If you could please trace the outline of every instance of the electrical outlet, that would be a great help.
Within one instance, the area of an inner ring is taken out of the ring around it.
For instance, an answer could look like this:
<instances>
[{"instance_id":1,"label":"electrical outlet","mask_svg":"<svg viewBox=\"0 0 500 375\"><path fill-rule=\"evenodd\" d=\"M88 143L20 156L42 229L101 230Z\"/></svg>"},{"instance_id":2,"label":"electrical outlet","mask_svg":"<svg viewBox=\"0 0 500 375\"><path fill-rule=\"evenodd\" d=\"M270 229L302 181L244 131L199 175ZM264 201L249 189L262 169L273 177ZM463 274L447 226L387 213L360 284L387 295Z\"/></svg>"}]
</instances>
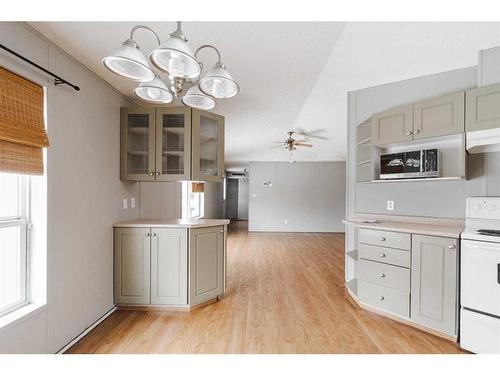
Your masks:
<instances>
[{"instance_id":1,"label":"electrical outlet","mask_svg":"<svg viewBox=\"0 0 500 375\"><path fill-rule=\"evenodd\" d=\"M387 200L389 201L387 201L387 205L386 209L392 211L394 210L394 201Z\"/></svg>"},{"instance_id":2,"label":"electrical outlet","mask_svg":"<svg viewBox=\"0 0 500 375\"><path fill-rule=\"evenodd\" d=\"M135 208L136 206L136 202L135 197L131 197L130 200L130 206L131 208Z\"/></svg>"},{"instance_id":3,"label":"electrical outlet","mask_svg":"<svg viewBox=\"0 0 500 375\"><path fill-rule=\"evenodd\" d=\"M128 207L128 202L127 198L124 198L123 201L123 209L127 209Z\"/></svg>"}]
</instances>

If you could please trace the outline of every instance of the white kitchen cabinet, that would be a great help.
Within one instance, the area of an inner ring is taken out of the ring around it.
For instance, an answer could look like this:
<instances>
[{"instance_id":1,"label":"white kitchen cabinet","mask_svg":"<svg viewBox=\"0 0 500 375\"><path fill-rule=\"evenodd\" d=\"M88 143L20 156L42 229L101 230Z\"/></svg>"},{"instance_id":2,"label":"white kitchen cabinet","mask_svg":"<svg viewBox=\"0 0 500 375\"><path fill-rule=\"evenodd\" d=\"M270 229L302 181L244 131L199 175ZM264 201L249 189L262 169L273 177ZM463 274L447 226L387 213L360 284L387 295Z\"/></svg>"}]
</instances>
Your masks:
<instances>
[{"instance_id":1,"label":"white kitchen cabinet","mask_svg":"<svg viewBox=\"0 0 500 375\"><path fill-rule=\"evenodd\" d=\"M190 304L197 304L215 298L223 293L224 283L224 227L195 228L190 230L189 260L190 266L190 284L189 288L190 292L189 301Z\"/></svg>"},{"instance_id":2,"label":"white kitchen cabinet","mask_svg":"<svg viewBox=\"0 0 500 375\"><path fill-rule=\"evenodd\" d=\"M412 139L413 123L413 106L410 104L390 109L372 116L372 145L382 145L407 141Z\"/></svg>"},{"instance_id":3,"label":"white kitchen cabinet","mask_svg":"<svg viewBox=\"0 0 500 375\"><path fill-rule=\"evenodd\" d=\"M150 232L150 228L116 228L114 234L114 299L116 304L150 304L150 255L151 251Z\"/></svg>"},{"instance_id":4,"label":"white kitchen cabinet","mask_svg":"<svg viewBox=\"0 0 500 375\"><path fill-rule=\"evenodd\" d=\"M412 320L427 327L435 329L450 335L457 335L457 314L458 298L457 294L458 278L457 274L458 264L458 240L449 238L419 235L412 235L412 262L411 285L411 316Z\"/></svg>"},{"instance_id":5,"label":"white kitchen cabinet","mask_svg":"<svg viewBox=\"0 0 500 375\"><path fill-rule=\"evenodd\" d=\"M457 92L418 102L413 105L414 118L413 131L413 139L421 139L441 136L462 133L464 133L465 119L465 113L464 92Z\"/></svg>"},{"instance_id":6,"label":"white kitchen cabinet","mask_svg":"<svg viewBox=\"0 0 500 375\"><path fill-rule=\"evenodd\" d=\"M469 132L479 130L484 130L494 128L500 128L500 84L494 84L466 91L466 131Z\"/></svg>"},{"instance_id":7,"label":"white kitchen cabinet","mask_svg":"<svg viewBox=\"0 0 500 375\"><path fill-rule=\"evenodd\" d=\"M156 305L187 305L187 229L181 228L151 228L151 304Z\"/></svg>"}]
</instances>

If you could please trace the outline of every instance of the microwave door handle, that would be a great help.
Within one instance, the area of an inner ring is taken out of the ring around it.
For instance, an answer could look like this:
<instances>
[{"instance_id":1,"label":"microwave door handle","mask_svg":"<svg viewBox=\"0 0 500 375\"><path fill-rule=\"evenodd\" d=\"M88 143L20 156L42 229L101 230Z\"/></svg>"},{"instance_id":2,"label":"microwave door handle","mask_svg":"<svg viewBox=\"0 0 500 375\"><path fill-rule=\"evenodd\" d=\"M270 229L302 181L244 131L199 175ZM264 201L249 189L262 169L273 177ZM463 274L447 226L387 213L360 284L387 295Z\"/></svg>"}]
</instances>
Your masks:
<instances>
[{"instance_id":1,"label":"microwave door handle","mask_svg":"<svg viewBox=\"0 0 500 375\"><path fill-rule=\"evenodd\" d=\"M426 159L425 157L426 151L424 150L420 152L420 171L421 173L426 171L426 165L424 165Z\"/></svg>"}]
</instances>

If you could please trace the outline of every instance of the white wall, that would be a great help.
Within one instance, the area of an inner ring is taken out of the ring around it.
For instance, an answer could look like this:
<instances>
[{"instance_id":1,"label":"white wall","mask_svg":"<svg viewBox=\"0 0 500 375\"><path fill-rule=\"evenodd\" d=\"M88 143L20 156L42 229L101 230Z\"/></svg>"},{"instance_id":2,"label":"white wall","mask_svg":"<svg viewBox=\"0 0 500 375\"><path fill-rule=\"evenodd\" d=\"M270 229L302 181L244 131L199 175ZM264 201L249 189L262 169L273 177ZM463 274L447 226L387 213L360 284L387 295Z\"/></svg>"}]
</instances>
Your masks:
<instances>
[{"instance_id":1,"label":"white wall","mask_svg":"<svg viewBox=\"0 0 500 375\"><path fill-rule=\"evenodd\" d=\"M82 88L77 92L66 86L55 86L47 81L47 76L5 53L0 52L0 65L37 82L47 85L47 127L50 144L47 154L47 263L48 271L47 290L48 306L18 323L0 331L0 352L52 353L57 351L113 307L113 286L112 226L113 222L139 217L139 209L122 210L121 205L122 198L139 197L138 184L121 182L119 178L119 108L128 104L124 97L95 75L23 24L2 22L0 28L2 43Z\"/></svg>"},{"instance_id":2,"label":"white wall","mask_svg":"<svg viewBox=\"0 0 500 375\"><path fill-rule=\"evenodd\" d=\"M299 162L295 163L283 162L251 162L249 172L250 187L249 212L249 231L314 232L344 232L344 226L341 222L345 213L345 162ZM272 186L264 186L267 182L272 182Z\"/></svg>"}]
</instances>

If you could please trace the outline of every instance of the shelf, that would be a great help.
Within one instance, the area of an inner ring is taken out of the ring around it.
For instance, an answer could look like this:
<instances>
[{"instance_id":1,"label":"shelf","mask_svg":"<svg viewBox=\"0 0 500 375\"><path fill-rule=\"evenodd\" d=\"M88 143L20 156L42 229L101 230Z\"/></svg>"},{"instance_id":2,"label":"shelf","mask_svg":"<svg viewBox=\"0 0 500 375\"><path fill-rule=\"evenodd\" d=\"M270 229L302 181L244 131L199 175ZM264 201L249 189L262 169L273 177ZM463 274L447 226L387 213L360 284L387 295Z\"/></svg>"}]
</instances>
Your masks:
<instances>
[{"instance_id":1,"label":"shelf","mask_svg":"<svg viewBox=\"0 0 500 375\"><path fill-rule=\"evenodd\" d=\"M367 138L363 140L362 140L356 144L356 146L367 145L371 145L371 143L370 143L372 139L372 137L369 137Z\"/></svg>"},{"instance_id":2,"label":"shelf","mask_svg":"<svg viewBox=\"0 0 500 375\"><path fill-rule=\"evenodd\" d=\"M355 295L357 295L357 279L352 279L348 281L345 284L348 290Z\"/></svg>"},{"instance_id":3,"label":"shelf","mask_svg":"<svg viewBox=\"0 0 500 375\"><path fill-rule=\"evenodd\" d=\"M149 155L149 152L147 151L135 150L137 151L127 151L128 154L135 156L145 156Z\"/></svg>"},{"instance_id":4,"label":"shelf","mask_svg":"<svg viewBox=\"0 0 500 375\"><path fill-rule=\"evenodd\" d=\"M413 182L434 181L457 181L465 179L462 177L437 177L435 178L425 178L405 179L383 180L375 180L363 182L357 182L360 183L366 184L377 183L388 183L409 182Z\"/></svg>"},{"instance_id":5,"label":"shelf","mask_svg":"<svg viewBox=\"0 0 500 375\"><path fill-rule=\"evenodd\" d=\"M129 132L137 134L145 135L149 133L149 128L147 127L129 127L128 130Z\"/></svg>"},{"instance_id":6,"label":"shelf","mask_svg":"<svg viewBox=\"0 0 500 375\"><path fill-rule=\"evenodd\" d=\"M353 260L358 261L358 250L352 250L347 252L346 251L346 255L353 259Z\"/></svg>"},{"instance_id":7,"label":"shelf","mask_svg":"<svg viewBox=\"0 0 500 375\"><path fill-rule=\"evenodd\" d=\"M163 154L166 155L180 156L184 156L184 151L164 151Z\"/></svg>"},{"instance_id":8,"label":"shelf","mask_svg":"<svg viewBox=\"0 0 500 375\"><path fill-rule=\"evenodd\" d=\"M179 135L184 134L185 128L183 127L164 127L163 130L165 132Z\"/></svg>"},{"instance_id":9,"label":"shelf","mask_svg":"<svg viewBox=\"0 0 500 375\"><path fill-rule=\"evenodd\" d=\"M361 165L370 163L373 161L370 159L366 159L368 160L364 160L357 163L357 165Z\"/></svg>"}]
</instances>

